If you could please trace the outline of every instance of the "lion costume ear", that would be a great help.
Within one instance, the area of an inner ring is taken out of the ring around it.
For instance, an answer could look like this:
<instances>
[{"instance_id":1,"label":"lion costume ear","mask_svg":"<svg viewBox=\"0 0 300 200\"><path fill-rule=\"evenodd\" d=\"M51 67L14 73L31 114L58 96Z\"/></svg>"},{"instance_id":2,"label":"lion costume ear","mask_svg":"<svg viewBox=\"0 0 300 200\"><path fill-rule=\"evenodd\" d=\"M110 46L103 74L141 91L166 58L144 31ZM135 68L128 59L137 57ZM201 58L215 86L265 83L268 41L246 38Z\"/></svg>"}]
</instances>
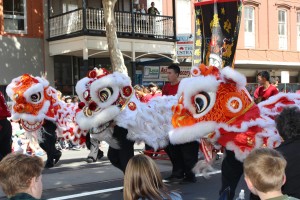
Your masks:
<instances>
[{"instance_id":1,"label":"lion costume ear","mask_svg":"<svg viewBox=\"0 0 300 200\"><path fill-rule=\"evenodd\" d=\"M191 75L195 77L202 75L202 76L206 76L210 75L215 76L218 81L220 78L220 72L219 68L218 68L214 66L206 66L205 64L201 64L197 67L192 67L191 71Z\"/></svg>"}]
</instances>

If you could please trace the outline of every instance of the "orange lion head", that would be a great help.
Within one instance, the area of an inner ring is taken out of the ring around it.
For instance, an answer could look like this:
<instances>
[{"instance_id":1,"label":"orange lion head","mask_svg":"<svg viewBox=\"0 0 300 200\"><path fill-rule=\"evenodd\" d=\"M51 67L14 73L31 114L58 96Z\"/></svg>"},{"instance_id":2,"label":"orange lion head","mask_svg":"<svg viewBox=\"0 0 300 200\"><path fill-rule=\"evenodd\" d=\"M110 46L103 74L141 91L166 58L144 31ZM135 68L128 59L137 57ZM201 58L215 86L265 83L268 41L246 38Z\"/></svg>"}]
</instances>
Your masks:
<instances>
[{"instance_id":1,"label":"orange lion head","mask_svg":"<svg viewBox=\"0 0 300 200\"><path fill-rule=\"evenodd\" d=\"M182 143L191 141L202 138L215 131L216 128L219 123L225 123L229 124L239 116L243 115L253 104L253 102L249 94L245 88L246 82L246 78L231 68L227 67L222 69L212 66L208 67L202 64L198 67L192 67L191 72L193 77L184 79L181 82L178 91L179 99L177 104L172 107L173 113L172 122L174 129L170 134L170 139L172 143Z\"/></svg>"},{"instance_id":2,"label":"orange lion head","mask_svg":"<svg viewBox=\"0 0 300 200\"><path fill-rule=\"evenodd\" d=\"M53 88L49 87L49 82L43 78L39 77L34 77L28 74L23 75L12 80L12 81L7 87L6 91L8 95L13 101L13 105L12 110L13 118L17 120L21 120L22 125L24 129L31 132L39 129L42 125L45 118L53 121L55 113L54 114L55 104L57 101L57 92Z\"/></svg>"}]
</instances>

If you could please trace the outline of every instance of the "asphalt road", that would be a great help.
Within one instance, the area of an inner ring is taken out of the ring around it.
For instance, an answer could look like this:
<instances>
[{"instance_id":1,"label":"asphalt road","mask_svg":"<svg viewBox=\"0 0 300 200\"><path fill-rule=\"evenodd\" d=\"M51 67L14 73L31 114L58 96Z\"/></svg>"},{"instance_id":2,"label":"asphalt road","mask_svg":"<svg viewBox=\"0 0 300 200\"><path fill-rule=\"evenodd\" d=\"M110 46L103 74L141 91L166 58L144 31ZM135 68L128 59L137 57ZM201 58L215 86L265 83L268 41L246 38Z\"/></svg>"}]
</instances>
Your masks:
<instances>
[{"instance_id":1,"label":"asphalt road","mask_svg":"<svg viewBox=\"0 0 300 200\"><path fill-rule=\"evenodd\" d=\"M57 166L51 169L45 169L43 172L43 199L53 199L57 200L70 199L80 200L87 199L91 200L96 199L101 199L116 200L123 199L122 197L123 175L121 171L111 165L105 156L100 162L89 164L85 163L85 159L88 154L88 150L82 149L78 151L71 150L63 151L63 155L61 160ZM221 186L220 161L215 164L215 169L211 174L209 179L205 179L201 174L197 174L197 183L185 184L183 185L178 183L168 184L167 185L170 190L175 190L182 195L183 199L192 200L218 200L218 192ZM158 160L156 161L164 178L171 174L171 162L164 160ZM238 194L241 189L246 189L246 185L242 179L236 193ZM2 191L0 191L0 199L6 199ZM140 151L139 146L137 146L136 154ZM107 147L103 147L105 152Z\"/></svg>"}]
</instances>

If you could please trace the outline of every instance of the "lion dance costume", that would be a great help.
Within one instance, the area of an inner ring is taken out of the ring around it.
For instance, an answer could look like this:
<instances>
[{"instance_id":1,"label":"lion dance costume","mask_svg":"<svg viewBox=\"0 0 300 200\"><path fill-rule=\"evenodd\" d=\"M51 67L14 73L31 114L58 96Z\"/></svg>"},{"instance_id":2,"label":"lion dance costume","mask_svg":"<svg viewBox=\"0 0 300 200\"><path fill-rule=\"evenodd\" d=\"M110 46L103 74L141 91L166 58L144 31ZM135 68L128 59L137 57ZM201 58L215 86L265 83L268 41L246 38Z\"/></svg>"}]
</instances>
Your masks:
<instances>
[{"instance_id":1,"label":"lion dance costume","mask_svg":"<svg viewBox=\"0 0 300 200\"><path fill-rule=\"evenodd\" d=\"M53 167L58 161L61 155L60 151L56 150L55 145L57 136L62 137L66 140L70 140L75 144L83 144L85 141L85 136L87 131L80 129L74 119L75 119L76 110L58 99L57 92L55 89L49 86L49 82L45 79L41 77L34 77L28 74L23 75L12 80L12 81L7 87L6 92L13 102L12 109L12 118L15 120L20 120L22 126L29 137L34 136L34 133L38 133L37 135L40 146L46 151L48 158L45 167Z\"/></svg>"},{"instance_id":2,"label":"lion dance costume","mask_svg":"<svg viewBox=\"0 0 300 200\"><path fill-rule=\"evenodd\" d=\"M236 46L242 7L242 1L237 0L220 1L216 0L203 1L195 4L196 14L196 28L193 66L191 70L192 77L182 80L177 94L179 98L177 105L173 106L173 111L172 122L174 129L169 132L170 142L174 144L180 144L200 139L205 140L214 145L215 148L224 147L226 152L225 158L222 163L222 192L228 187L230 187L230 199L233 199L236 187L243 172L243 167L242 162L252 149L265 147L274 148L280 145L281 139L277 132L274 120L277 115L287 106L300 106L300 95L293 93L286 94L280 93L257 105L253 101L250 95L246 89L246 77L232 69L234 54ZM201 162L194 167L198 170L206 166ZM212 155L205 155L208 162L212 159Z\"/></svg>"}]
</instances>

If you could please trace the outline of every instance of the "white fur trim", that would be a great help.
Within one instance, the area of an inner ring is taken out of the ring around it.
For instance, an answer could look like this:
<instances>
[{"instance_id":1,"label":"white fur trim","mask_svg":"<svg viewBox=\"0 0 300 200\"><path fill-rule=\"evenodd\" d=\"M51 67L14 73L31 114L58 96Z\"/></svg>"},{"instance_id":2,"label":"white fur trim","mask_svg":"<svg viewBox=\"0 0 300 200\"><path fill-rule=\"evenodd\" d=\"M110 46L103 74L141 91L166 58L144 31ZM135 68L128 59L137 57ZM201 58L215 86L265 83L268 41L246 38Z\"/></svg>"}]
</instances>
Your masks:
<instances>
[{"instance_id":1,"label":"white fur trim","mask_svg":"<svg viewBox=\"0 0 300 200\"><path fill-rule=\"evenodd\" d=\"M242 162L243 162L243 161L247 156L250 152L249 150L241 151L241 149L232 142L228 142L226 146L226 149L233 151L235 154L236 159Z\"/></svg>"},{"instance_id":2,"label":"white fur trim","mask_svg":"<svg viewBox=\"0 0 300 200\"><path fill-rule=\"evenodd\" d=\"M206 137L209 133L214 132L217 127L217 123L212 121L207 121L209 122L201 122L197 123L192 126L178 128L174 129L169 132L170 142L173 144L183 144L189 142L198 140L200 138Z\"/></svg>"},{"instance_id":3,"label":"white fur trim","mask_svg":"<svg viewBox=\"0 0 300 200\"><path fill-rule=\"evenodd\" d=\"M17 85L16 84L20 82L21 78L21 76L18 77L13 79L11 83L7 86L6 91L7 95L13 100L13 96L14 94L13 88Z\"/></svg>"},{"instance_id":4,"label":"white fur trim","mask_svg":"<svg viewBox=\"0 0 300 200\"><path fill-rule=\"evenodd\" d=\"M35 84L30 87L25 91L23 95L28 103L37 104L41 102L43 99L44 101L44 88L43 84L39 83L38 83L36 84ZM31 98L30 98L32 94L38 93L38 91L41 95L41 97L39 101L37 102L32 102Z\"/></svg>"},{"instance_id":5,"label":"white fur trim","mask_svg":"<svg viewBox=\"0 0 300 200\"><path fill-rule=\"evenodd\" d=\"M92 117L86 117L83 112L84 111L80 111L76 116L76 121L80 127L81 128L85 130L88 130L94 127L98 127L114 119L120 112L120 108L116 106L109 106L109 107L94 113Z\"/></svg>"},{"instance_id":6,"label":"white fur trim","mask_svg":"<svg viewBox=\"0 0 300 200\"><path fill-rule=\"evenodd\" d=\"M105 108L113 104L117 99L120 93L120 88L122 88L126 86L130 86L130 81L129 77L123 74L118 72L114 72L113 74L110 74L95 81L91 84L91 87L90 94L94 102L95 101L97 103L100 108ZM113 91L113 93L107 101L103 103L100 100L98 94L100 89L104 88L108 88L106 87L111 87Z\"/></svg>"},{"instance_id":7,"label":"white fur trim","mask_svg":"<svg viewBox=\"0 0 300 200\"><path fill-rule=\"evenodd\" d=\"M258 106L262 114L270 116L276 116L279 114L280 110L279 108L291 106L295 106L299 108L300 108L300 94L294 93L280 93L278 94L269 98L269 99L258 104ZM294 101L295 103L296 104L288 105L284 104L280 102L281 97L282 98L286 98L291 101ZM275 102L276 104L275 106L270 109L271 108L267 108L268 105L274 104ZM276 103L277 101L279 103Z\"/></svg>"},{"instance_id":8,"label":"white fur trim","mask_svg":"<svg viewBox=\"0 0 300 200\"><path fill-rule=\"evenodd\" d=\"M93 80L93 79L86 77L84 77L84 78L78 81L75 88L77 94L81 102L83 102L87 103L83 96L83 94L87 89L88 91L89 87L88 83L92 80Z\"/></svg>"},{"instance_id":9,"label":"white fur trim","mask_svg":"<svg viewBox=\"0 0 300 200\"><path fill-rule=\"evenodd\" d=\"M246 85L246 77L232 68L230 67L226 67L221 70L221 75L222 73L223 78L228 79L234 81L239 89L241 89L245 87Z\"/></svg>"},{"instance_id":10,"label":"white fur trim","mask_svg":"<svg viewBox=\"0 0 300 200\"><path fill-rule=\"evenodd\" d=\"M46 87L49 86L49 82L45 79L40 77L34 77L36 79L39 81L39 83L41 83L43 85L43 87ZM33 77L33 76L32 76Z\"/></svg>"}]
</instances>

